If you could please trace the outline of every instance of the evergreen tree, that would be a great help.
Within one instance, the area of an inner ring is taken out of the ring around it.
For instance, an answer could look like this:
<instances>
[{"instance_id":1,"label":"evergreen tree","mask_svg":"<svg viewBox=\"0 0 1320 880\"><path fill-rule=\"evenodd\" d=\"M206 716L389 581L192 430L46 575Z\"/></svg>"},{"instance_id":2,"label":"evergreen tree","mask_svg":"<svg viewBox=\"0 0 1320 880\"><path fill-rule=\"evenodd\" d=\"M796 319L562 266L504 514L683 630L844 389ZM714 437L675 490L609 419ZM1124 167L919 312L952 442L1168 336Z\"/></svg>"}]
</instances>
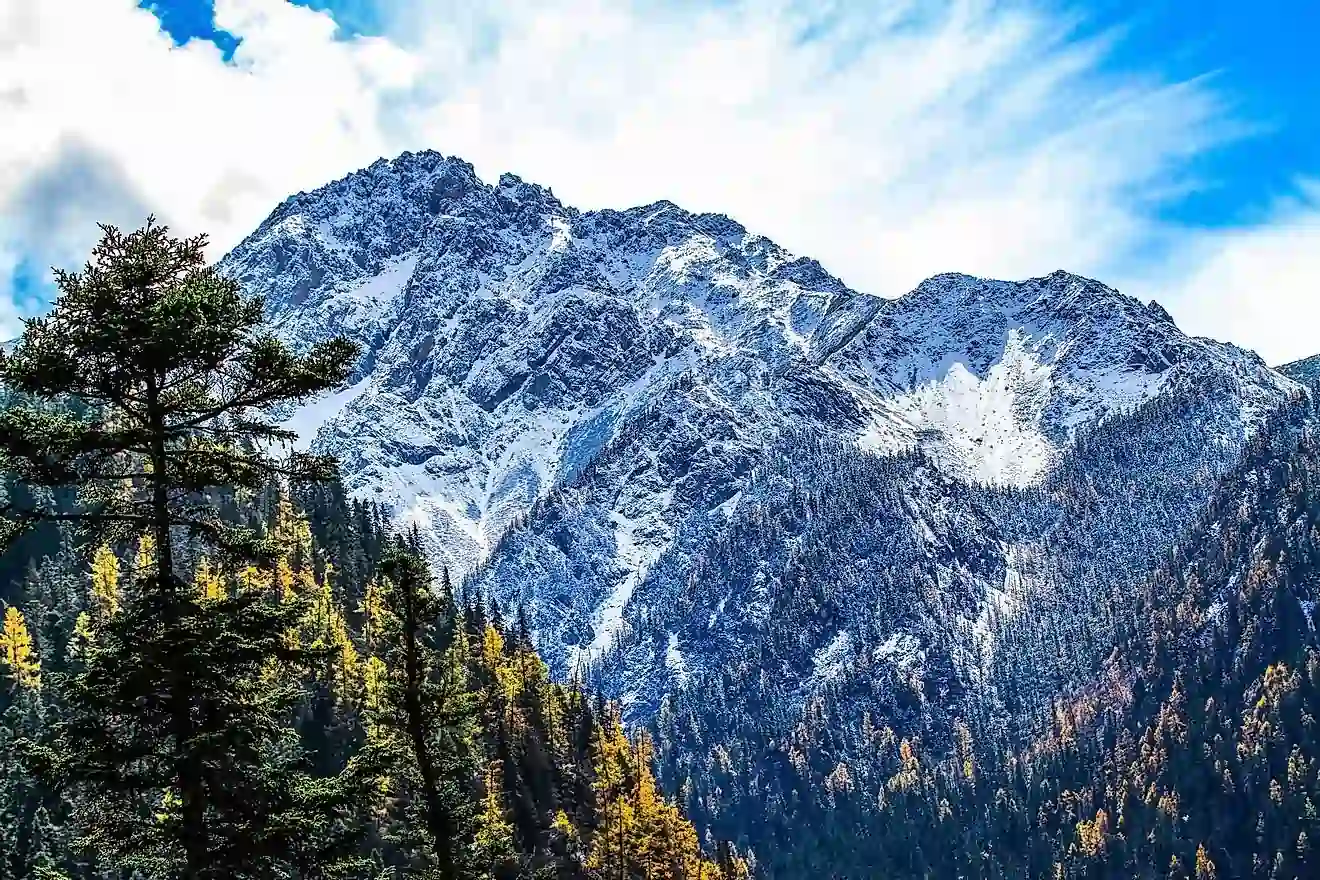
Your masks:
<instances>
[{"instance_id":1,"label":"evergreen tree","mask_svg":"<svg viewBox=\"0 0 1320 880\"><path fill-rule=\"evenodd\" d=\"M0 414L0 462L17 484L3 507L3 537L11 542L35 524L71 521L93 545L123 546L141 536L143 549L132 581L111 595L108 557L98 554L93 611L100 619L81 667L60 684L68 712L52 726L53 745L32 750L34 770L49 784L74 790L85 840L111 864L149 876L211 878L325 875L351 846L345 812L353 805L352 780L314 781L301 772L299 750L286 721L293 694L281 670L304 660L282 639L303 610L264 591L233 589L204 596L185 575L185 550L196 543L210 548L223 568L274 558L278 548L259 531L223 518L223 500L265 488L273 478L297 483L325 479L333 473L333 461L297 452L278 460L268 450L294 438L263 415L269 405L298 400L345 381L357 354L352 343L335 339L296 356L261 327L264 306L204 262L205 236L179 240L151 220L129 235L109 225L82 272L56 272L59 295L49 316L29 321L13 353L0 361L0 378L21 400ZM72 507L55 501L76 492Z\"/></svg>"},{"instance_id":2,"label":"evergreen tree","mask_svg":"<svg viewBox=\"0 0 1320 880\"><path fill-rule=\"evenodd\" d=\"M397 793L404 826L424 829L426 846L431 855L424 862L439 878L453 879L477 857L469 845L478 835L478 817L472 808L473 786L478 767L475 748L474 701L454 635L455 610L448 590L434 590L426 563L400 542L383 559L378 579L368 590L367 623L373 635L376 676L369 702L369 721L377 744L395 757L391 778Z\"/></svg>"}]
</instances>

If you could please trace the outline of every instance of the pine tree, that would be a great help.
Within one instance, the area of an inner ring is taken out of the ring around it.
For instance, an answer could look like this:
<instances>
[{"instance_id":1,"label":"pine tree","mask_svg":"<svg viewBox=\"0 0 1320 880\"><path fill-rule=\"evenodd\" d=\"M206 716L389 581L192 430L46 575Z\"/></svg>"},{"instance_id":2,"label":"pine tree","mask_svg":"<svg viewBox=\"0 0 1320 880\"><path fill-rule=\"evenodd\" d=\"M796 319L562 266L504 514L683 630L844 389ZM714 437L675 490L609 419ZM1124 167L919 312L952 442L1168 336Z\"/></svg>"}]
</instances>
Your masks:
<instances>
[{"instance_id":1,"label":"pine tree","mask_svg":"<svg viewBox=\"0 0 1320 880\"><path fill-rule=\"evenodd\" d=\"M370 722L378 745L396 758L393 775L405 810L404 822L425 830L432 865L440 878L456 878L476 854L467 850L480 824L471 807L478 764L474 743L474 700L455 643L455 611L448 591L434 591L426 564L400 542L383 559L378 579L368 589L368 622L374 654L368 681Z\"/></svg>"},{"instance_id":2,"label":"pine tree","mask_svg":"<svg viewBox=\"0 0 1320 880\"><path fill-rule=\"evenodd\" d=\"M205 236L180 240L150 219L145 227L127 235L108 225L82 272L56 272L59 294L50 315L29 321L13 353L0 361L0 380L25 398L0 414L0 463L25 491L11 493L1 512L7 542L41 522L70 521L95 545L122 546L142 537L134 579L111 600L108 558L100 556L96 602L106 614L79 670L62 684L69 714L53 726L54 746L32 750L34 768L45 781L76 791L85 841L111 864L149 876L200 878L276 876L291 866L314 877L348 848L336 815L349 807L350 790L301 775L297 747L286 722L292 689L272 670L302 661L281 639L301 610L256 591L234 591L220 599L201 595L180 573L184 537L211 549L222 568L275 557L275 543L256 530L222 518L220 502L236 493L259 491L275 478L301 483L331 476L333 461L297 452L278 460L267 450L294 437L263 415L267 407L334 387L346 378L357 353L352 343L335 339L297 357L261 327L263 304L204 262ZM56 505L49 490L76 490L74 509Z\"/></svg>"}]
</instances>

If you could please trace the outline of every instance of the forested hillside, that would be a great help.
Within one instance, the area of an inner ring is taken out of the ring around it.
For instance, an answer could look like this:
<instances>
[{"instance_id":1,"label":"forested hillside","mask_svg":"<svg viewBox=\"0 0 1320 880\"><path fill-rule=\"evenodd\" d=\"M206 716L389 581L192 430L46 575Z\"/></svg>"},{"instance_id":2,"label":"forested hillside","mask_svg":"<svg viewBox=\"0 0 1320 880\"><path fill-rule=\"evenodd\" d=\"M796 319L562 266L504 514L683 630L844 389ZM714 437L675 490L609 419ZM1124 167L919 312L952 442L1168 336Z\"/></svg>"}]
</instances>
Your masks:
<instances>
[{"instance_id":1,"label":"forested hillside","mask_svg":"<svg viewBox=\"0 0 1320 880\"><path fill-rule=\"evenodd\" d=\"M831 704L845 695L827 690L809 702L788 739L775 740L757 705L722 707L724 746L695 764L689 756L705 754L690 738L705 710L692 702L667 703L654 724L666 777L688 792L689 812L700 822L757 844L760 871L767 877L1058 878L1306 878L1320 870L1313 848L1320 795L1320 741L1314 723L1320 708L1320 645L1316 605L1320 566L1320 447L1314 403L1304 397L1278 413L1223 481L1199 522L1137 587L1093 598L1114 624L1109 649L1085 685L1063 691L1026 745L986 721L989 713L973 704L955 724L950 741L923 741L919 724L898 728L886 718L839 719ZM906 714L918 712L925 695L914 690ZM776 836L793 837L793 847L774 847ZM768 829L757 821L765 814L776 818Z\"/></svg>"},{"instance_id":2,"label":"forested hillside","mask_svg":"<svg viewBox=\"0 0 1320 880\"><path fill-rule=\"evenodd\" d=\"M59 274L60 299L0 361L4 553L0 566L0 878L297 878L617 878L621 880L768 878L1307 878L1320 872L1314 845L1320 789L1320 612L1320 442L1315 395L1297 389L1244 439L1242 382L1233 375L1202 376L1080 427L1040 483L1008 487L966 482L919 449L881 456L804 429L778 431L731 501L688 523L631 588L640 623L581 668L594 678L554 677L536 647L532 616L568 606L499 607L478 573L460 582L429 566L418 531L398 531L397 512L345 492L332 457L302 451L274 413L348 381L360 351L337 337L292 351L265 329L263 304L203 261L201 239L177 240L151 223L128 236L110 227L83 271ZM630 471L626 445L615 445L515 520L502 545L518 551L504 581L561 565L538 555L590 537L588 484L598 468ZM607 557L588 555L565 575L585 579L616 571Z\"/></svg>"},{"instance_id":3,"label":"forested hillside","mask_svg":"<svg viewBox=\"0 0 1320 880\"><path fill-rule=\"evenodd\" d=\"M339 340L295 356L261 330L262 306L203 264L201 240L178 241L153 225L128 236L109 228L84 272L59 275L61 294L50 317L33 321L2 369L8 396L0 421L5 473L5 575L0 643L0 878L640 877L715 878L747 876L745 860L697 832L656 786L650 738L625 734L618 710L571 683L552 683L515 609L488 608L477 596L456 594L443 571L434 576L416 552L415 536L391 534L379 506L345 498L327 458L278 452L290 438L262 412L340 381L356 351Z\"/></svg>"}]
</instances>

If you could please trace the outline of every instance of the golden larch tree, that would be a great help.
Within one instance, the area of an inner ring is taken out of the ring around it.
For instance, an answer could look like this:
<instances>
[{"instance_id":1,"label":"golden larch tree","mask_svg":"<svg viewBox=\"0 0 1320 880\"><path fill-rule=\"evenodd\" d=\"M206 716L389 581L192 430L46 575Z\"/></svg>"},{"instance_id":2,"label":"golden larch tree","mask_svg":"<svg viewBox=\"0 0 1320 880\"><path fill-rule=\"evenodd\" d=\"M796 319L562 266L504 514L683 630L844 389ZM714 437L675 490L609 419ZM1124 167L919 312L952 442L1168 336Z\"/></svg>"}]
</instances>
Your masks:
<instances>
[{"instance_id":1,"label":"golden larch tree","mask_svg":"<svg viewBox=\"0 0 1320 880\"><path fill-rule=\"evenodd\" d=\"M12 605L5 609L2 628L0 628L0 661L3 665L7 674L17 686L30 689L40 688L40 661L33 647L32 640L23 615L17 607Z\"/></svg>"}]
</instances>

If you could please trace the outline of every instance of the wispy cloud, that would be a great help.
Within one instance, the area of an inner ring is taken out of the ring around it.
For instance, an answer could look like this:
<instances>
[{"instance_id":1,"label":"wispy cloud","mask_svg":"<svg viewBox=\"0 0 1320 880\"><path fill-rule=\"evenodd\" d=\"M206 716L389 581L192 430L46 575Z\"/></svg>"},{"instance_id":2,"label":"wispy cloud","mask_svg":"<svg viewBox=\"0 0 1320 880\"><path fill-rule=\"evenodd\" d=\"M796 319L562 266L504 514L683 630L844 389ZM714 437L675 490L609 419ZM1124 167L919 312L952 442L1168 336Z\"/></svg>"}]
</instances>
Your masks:
<instances>
[{"instance_id":1,"label":"wispy cloud","mask_svg":"<svg viewBox=\"0 0 1320 880\"><path fill-rule=\"evenodd\" d=\"M1296 194L1275 204L1264 219L1255 225L1203 232L1188 229L1169 263L1132 268L1134 285L1178 306L1176 315L1187 332L1233 341L1256 349L1274 365L1320 353L1320 180L1299 180Z\"/></svg>"},{"instance_id":2,"label":"wispy cloud","mask_svg":"<svg viewBox=\"0 0 1320 880\"><path fill-rule=\"evenodd\" d=\"M725 212L796 251L817 257L855 287L894 296L939 270L1019 278L1063 267L1107 278L1142 279L1131 292L1167 301L1182 321L1276 355L1284 349L1265 322L1230 322L1241 286L1200 287L1224 253L1252 253L1241 263L1270 263L1274 239L1305 234L1307 211L1280 212L1261 227L1209 238L1162 224L1159 209L1188 185L1189 161L1244 131L1237 114L1209 81L1167 82L1155 71L1116 71L1108 53L1113 35L1079 38L1075 19L1050 4L969 0L796 3L786 0L655 3L644 0L499 0L487 4L434 0L379 4L385 37L343 37L330 16L276 0L215 0L217 25L243 39L229 65L210 42L175 47L133 0L3 0L0 51L0 110L23 134L0 143L0 276L24 254L75 260L91 238L79 210L49 239L36 237L14 207L70 153L100 157L123 212L152 208L182 229L211 231L219 246L230 246L282 198L402 149L433 148L470 159L488 179L507 169L551 186L564 200L583 207L624 206L667 198L694 209ZM1152 254L1182 268L1186 285L1149 270ZM1280 307L1298 304L1296 295L1280 292L1271 300ZM1300 290L1293 273L1279 279L1283 289Z\"/></svg>"}]
</instances>

